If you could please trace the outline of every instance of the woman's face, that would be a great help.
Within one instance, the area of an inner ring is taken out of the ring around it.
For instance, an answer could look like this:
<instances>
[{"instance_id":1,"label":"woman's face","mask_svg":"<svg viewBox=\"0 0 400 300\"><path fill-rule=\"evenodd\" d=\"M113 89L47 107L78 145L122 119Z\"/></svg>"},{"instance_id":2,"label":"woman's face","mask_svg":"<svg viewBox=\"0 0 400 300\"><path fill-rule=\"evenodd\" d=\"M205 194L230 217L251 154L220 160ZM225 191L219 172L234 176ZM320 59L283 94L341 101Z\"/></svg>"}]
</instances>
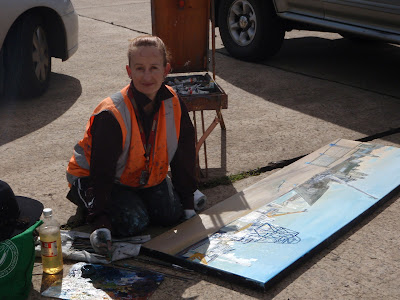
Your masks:
<instances>
[{"instance_id":1,"label":"woman's face","mask_svg":"<svg viewBox=\"0 0 400 300\"><path fill-rule=\"evenodd\" d=\"M136 89L144 94L153 101L164 80L165 76L169 73L170 69L169 62L165 67L163 63L163 57L157 48L152 46L137 47L130 59L130 64L126 66L129 77L131 78Z\"/></svg>"}]
</instances>

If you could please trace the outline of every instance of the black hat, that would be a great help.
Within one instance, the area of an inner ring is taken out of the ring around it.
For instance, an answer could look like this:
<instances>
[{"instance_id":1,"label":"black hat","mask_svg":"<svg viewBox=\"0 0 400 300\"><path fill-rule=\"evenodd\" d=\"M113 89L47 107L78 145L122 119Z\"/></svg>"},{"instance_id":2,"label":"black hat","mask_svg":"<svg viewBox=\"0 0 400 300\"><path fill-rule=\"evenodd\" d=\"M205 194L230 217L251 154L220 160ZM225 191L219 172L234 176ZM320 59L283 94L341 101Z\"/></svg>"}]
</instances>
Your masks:
<instances>
[{"instance_id":1,"label":"black hat","mask_svg":"<svg viewBox=\"0 0 400 300\"><path fill-rule=\"evenodd\" d=\"M11 238L23 232L37 221L39 220L43 210L43 204L36 200L30 198L19 196L15 196L10 186L4 181L0 180L0 241Z\"/></svg>"}]
</instances>

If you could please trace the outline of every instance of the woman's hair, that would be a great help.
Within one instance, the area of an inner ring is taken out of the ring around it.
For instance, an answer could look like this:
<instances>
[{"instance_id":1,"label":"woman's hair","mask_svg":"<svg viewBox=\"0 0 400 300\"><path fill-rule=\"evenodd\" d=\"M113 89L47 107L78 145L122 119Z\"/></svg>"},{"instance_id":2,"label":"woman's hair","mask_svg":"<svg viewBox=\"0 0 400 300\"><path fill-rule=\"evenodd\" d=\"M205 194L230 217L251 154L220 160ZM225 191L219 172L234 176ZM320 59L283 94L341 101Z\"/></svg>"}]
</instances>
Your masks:
<instances>
[{"instance_id":1,"label":"woman's hair","mask_svg":"<svg viewBox=\"0 0 400 300\"><path fill-rule=\"evenodd\" d=\"M128 52L128 63L130 64L131 57L132 57L134 52L138 47L151 46L156 47L160 52L160 53L163 57L163 62L164 66L166 66L170 59L170 54L166 48L165 44L164 43L159 37L150 35L146 35L144 36L140 36L135 38L131 40L130 41Z\"/></svg>"}]
</instances>

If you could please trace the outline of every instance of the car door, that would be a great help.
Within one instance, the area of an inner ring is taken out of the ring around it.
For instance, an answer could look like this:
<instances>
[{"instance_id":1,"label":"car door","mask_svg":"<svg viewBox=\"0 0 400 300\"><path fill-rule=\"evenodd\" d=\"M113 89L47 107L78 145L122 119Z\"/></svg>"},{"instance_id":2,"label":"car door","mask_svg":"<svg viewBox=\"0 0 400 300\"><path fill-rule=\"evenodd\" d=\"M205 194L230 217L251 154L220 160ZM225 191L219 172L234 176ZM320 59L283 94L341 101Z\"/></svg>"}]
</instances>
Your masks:
<instances>
[{"instance_id":1,"label":"car door","mask_svg":"<svg viewBox=\"0 0 400 300\"><path fill-rule=\"evenodd\" d=\"M324 0L325 18L329 20L339 21L348 24L394 33L400 33L400 0Z\"/></svg>"}]
</instances>

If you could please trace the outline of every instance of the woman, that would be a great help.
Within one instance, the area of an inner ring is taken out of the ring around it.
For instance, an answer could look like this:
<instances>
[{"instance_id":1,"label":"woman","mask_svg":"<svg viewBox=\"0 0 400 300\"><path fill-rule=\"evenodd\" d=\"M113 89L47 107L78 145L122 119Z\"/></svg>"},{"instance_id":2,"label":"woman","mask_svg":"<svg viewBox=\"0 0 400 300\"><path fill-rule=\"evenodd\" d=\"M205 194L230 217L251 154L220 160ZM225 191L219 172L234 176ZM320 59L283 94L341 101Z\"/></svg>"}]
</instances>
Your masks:
<instances>
[{"instance_id":1,"label":"woman","mask_svg":"<svg viewBox=\"0 0 400 300\"><path fill-rule=\"evenodd\" d=\"M193 193L196 189L195 171L195 148L194 129L185 106L171 87L166 86L163 82L171 67L168 61L168 53L162 40L154 36L142 36L132 40L129 46L127 72L131 82L119 92L103 100L95 109L87 124L84 138L76 145L67 169L67 178L71 188L67 198L78 205L78 210L87 212L87 221L94 225L94 229L107 227L115 236L132 236L143 230L148 224L171 225L177 222L183 216L189 218L195 215L193 197ZM171 169L173 187L167 175L169 164Z\"/></svg>"}]
</instances>

